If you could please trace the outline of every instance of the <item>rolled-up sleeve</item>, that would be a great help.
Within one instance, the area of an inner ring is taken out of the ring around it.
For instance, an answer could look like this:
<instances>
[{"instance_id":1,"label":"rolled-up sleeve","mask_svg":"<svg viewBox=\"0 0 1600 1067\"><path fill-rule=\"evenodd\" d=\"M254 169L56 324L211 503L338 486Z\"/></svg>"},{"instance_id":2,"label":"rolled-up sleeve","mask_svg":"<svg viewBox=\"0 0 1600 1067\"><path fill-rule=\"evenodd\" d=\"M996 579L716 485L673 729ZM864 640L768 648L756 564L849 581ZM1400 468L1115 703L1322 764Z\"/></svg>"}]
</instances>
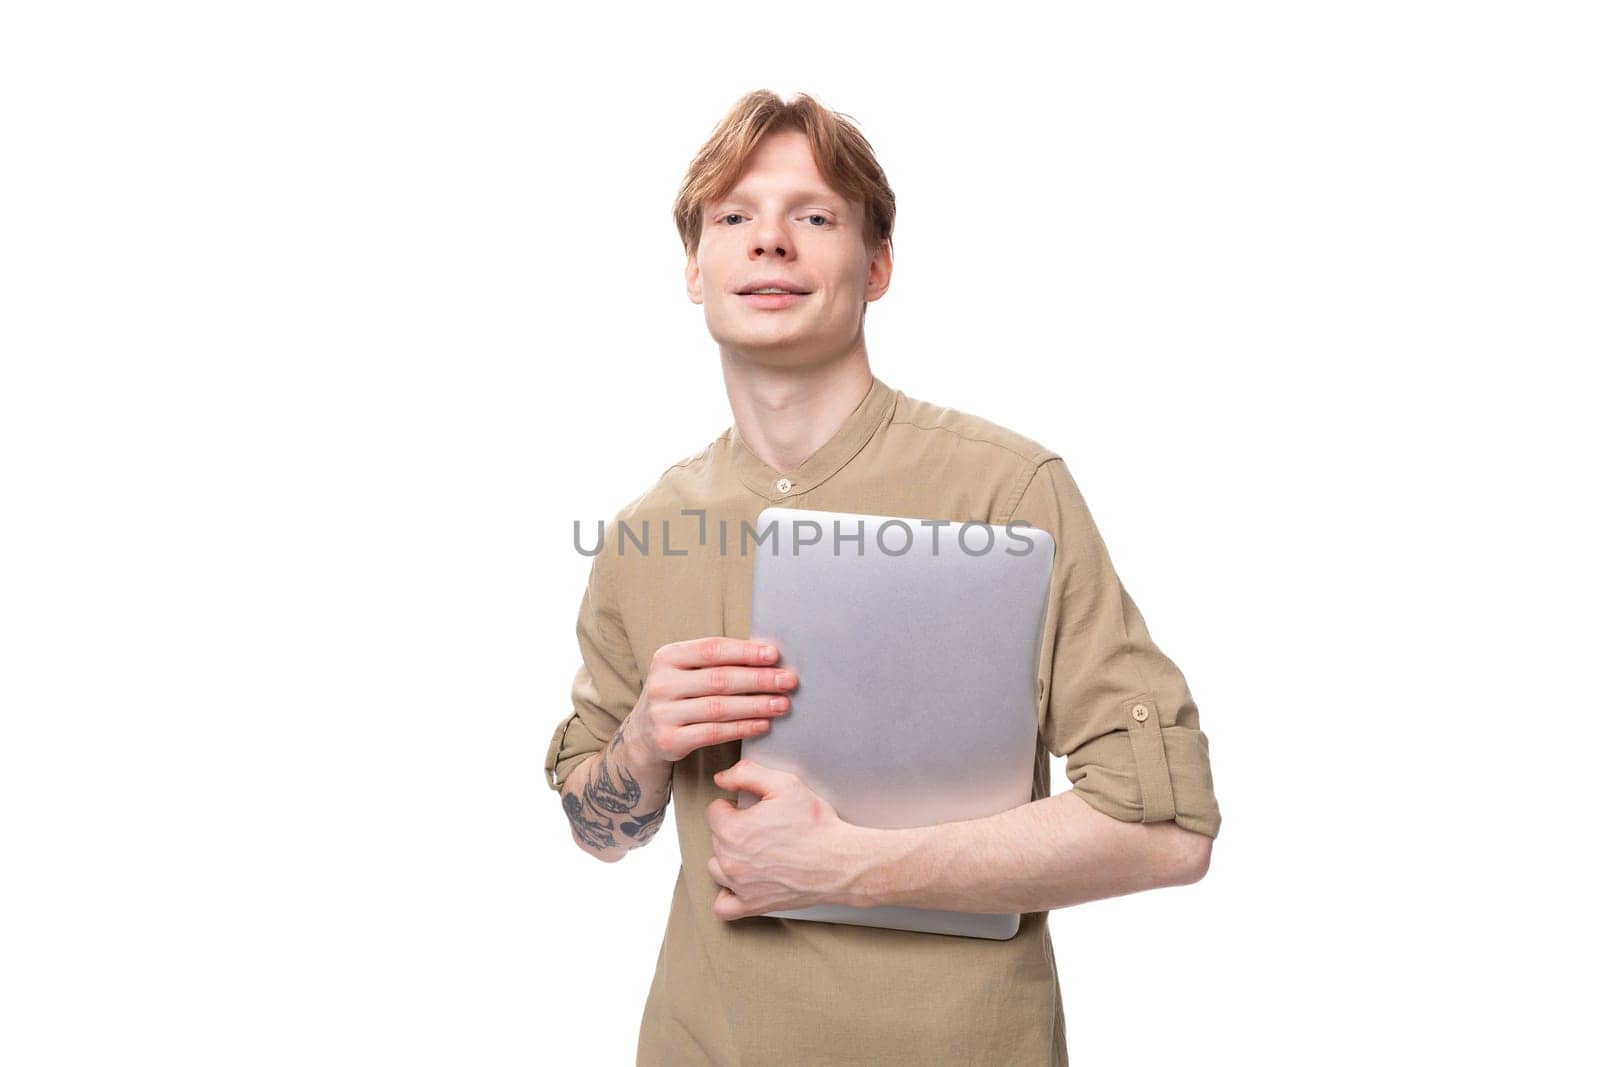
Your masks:
<instances>
[{"instance_id":1,"label":"rolled-up sleeve","mask_svg":"<svg viewBox=\"0 0 1600 1067\"><path fill-rule=\"evenodd\" d=\"M612 591L607 554L603 551L592 560L588 581L580 603L576 627L581 662L574 677L571 690L572 713L559 724L552 736L545 760L546 780L551 789L559 791L572 771L589 756L601 750L636 703L642 684Z\"/></svg>"},{"instance_id":2,"label":"rolled-up sleeve","mask_svg":"<svg viewBox=\"0 0 1600 1067\"><path fill-rule=\"evenodd\" d=\"M1050 753L1067 758L1067 775L1077 795L1097 810L1123 821L1155 822L1173 819L1181 827L1215 838L1221 822L1212 780L1207 737L1200 728L1197 706L1179 669L1153 642L1140 611L1124 588L1078 488L1059 455L1040 462L1025 485L1010 518L1048 531L1056 541L1040 662L1040 730Z\"/></svg>"}]
</instances>

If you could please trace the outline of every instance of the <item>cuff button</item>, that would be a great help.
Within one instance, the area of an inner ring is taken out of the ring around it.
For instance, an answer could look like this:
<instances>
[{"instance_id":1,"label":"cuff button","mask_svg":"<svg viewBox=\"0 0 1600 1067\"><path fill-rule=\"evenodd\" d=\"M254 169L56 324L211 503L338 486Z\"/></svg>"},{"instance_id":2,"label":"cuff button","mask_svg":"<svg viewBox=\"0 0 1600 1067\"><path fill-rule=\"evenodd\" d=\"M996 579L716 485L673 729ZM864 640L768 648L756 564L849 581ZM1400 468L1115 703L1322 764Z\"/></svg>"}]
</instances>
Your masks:
<instances>
[{"instance_id":1,"label":"cuff button","mask_svg":"<svg viewBox=\"0 0 1600 1067\"><path fill-rule=\"evenodd\" d=\"M1132 712L1133 718L1137 721L1142 723L1148 719L1148 710L1146 706L1142 704L1138 704L1133 707Z\"/></svg>"}]
</instances>

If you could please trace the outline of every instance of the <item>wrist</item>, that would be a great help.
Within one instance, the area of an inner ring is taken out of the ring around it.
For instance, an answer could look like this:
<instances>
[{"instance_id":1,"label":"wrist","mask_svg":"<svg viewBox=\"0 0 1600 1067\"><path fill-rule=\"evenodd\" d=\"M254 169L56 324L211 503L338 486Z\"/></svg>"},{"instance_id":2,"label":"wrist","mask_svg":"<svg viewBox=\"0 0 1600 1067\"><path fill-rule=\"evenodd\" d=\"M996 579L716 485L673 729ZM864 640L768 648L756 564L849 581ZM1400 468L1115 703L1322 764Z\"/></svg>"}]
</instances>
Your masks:
<instances>
[{"instance_id":1,"label":"wrist","mask_svg":"<svg viewBox=\"0 0 1600 1067\"><path fill-rule=\"evenodd\" d=\"M886 829L847 825L851 831L845 851L846 874L840 902L857 907L869 907L895 904L897 890L907 868L907 860L915 849L920 828Z\"/></svg>"},{"instance_id":2,"label":"wrist","mask_svg":"<svg viewBox=\"0 0 1600 1067\"><path fill-rule=\"evenodd\" d=\"M619 728L622 734L620 745L622 758L635 773L635 777L670 773L672 763L653 751L644 735L644 725L630 714Z\"/></svg>"}]
</instances>

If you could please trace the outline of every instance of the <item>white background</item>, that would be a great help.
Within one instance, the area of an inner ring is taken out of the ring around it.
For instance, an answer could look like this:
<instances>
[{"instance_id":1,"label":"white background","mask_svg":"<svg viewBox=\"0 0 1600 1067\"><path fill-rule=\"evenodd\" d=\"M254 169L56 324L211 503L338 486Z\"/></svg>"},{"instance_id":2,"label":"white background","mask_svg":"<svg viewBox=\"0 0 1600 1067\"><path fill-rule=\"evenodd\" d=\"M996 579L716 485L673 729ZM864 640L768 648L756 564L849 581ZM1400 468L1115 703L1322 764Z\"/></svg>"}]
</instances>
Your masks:
<instances>
[{"instance_id":1,"label":"white background","mask_svg":"<svg viewBox=\"0 0 1600 1067\"><path fill-rule=\"evenodd\" d=\"M653 845L608 866L577 850L540 766L578 661L572 626L588 562L571 548L572 519L607 516L731 422L714 347L684 289L670 203L692 154L743 91L810 92L863 126L899 197L893 288L867 315L872 368L893 386L1025 432L1065 456L1156 639L1184 670L1200 705L1224 819L1208 878L1052 914L1073 1064L1579 1061L1593 1055L1592 808L1596 743L1593 370L1597 345L1597 35L1587 4L1110 4L1068 9L704 5L545 12L513 4L9 4L0 18L0 707L1 1059L10 1064L630 1064L679 861L671 820Z\"/></svg>"}]
</instances>

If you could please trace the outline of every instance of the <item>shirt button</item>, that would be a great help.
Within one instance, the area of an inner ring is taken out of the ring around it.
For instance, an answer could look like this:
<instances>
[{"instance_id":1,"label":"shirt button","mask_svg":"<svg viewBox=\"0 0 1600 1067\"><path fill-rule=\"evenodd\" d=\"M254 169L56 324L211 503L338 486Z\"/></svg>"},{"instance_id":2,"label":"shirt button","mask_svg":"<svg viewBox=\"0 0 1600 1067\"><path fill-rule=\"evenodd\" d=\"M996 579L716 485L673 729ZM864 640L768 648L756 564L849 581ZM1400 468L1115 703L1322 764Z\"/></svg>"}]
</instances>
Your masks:
<instances>
[{"instance_id":1,"label":"shirt button","mask_svg":"<svg viewBox=\"0 0 1600 1067\"><path fill-rule=\"evenodd\" d=\"M778 493L788 493L792 487L790 480L786 478L777 480L776 486Z\"/></svg>"},{"instance_id":2,"label":"shirt button","mask_svg":"<svg viewBox=\"0 0 1600 1067\"><path fill-rule=\"evenodd\" d=\"M1142 723L1147 720L1148 714L1148 710L1146 706L1142 704L1136 704L1132 710L1132 714L1135 720Z\"/></svg>"}]
</instances>

